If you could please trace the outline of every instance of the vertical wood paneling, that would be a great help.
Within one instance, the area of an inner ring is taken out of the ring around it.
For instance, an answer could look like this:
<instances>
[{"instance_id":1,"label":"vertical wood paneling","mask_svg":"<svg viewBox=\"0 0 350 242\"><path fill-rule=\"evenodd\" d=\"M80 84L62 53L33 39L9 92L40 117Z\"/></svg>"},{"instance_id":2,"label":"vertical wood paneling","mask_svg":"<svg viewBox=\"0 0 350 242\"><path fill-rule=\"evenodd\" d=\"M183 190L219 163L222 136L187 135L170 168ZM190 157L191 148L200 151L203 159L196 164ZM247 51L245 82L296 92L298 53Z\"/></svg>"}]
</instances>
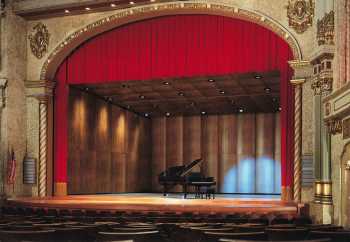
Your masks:
<instances>
[{"instance_id":1,"label":"vertical wood paneling","mask_svg":"<svg viewBox=\"0 0 350 242\"><path fill-rule=\"evenodd\" d=\"M274 150L275 170L275 187L274 192L276 193L280 193L281 191L281 132L280 125L281 127L280 120L280 113L276 113L275 116L275 145ZM279 170L279 172L276 171Z\"/></svg>"},{"instance_id":2,"label":"vertical wood paneling","mask_svg":"<svg viewBox=\"0 0 350 242\"><path fill-rule=\"evenodd\" d=\"M238 137L237 146L238 168L238 191L242 193L255 193L255 114L242 114L238 116Z\"/></svg>"},{"instance_id":3,"label":"vertical wood paneling","mask_svg":"<svg viewBox=\"0 0 350 242\"><path fill-rule=\"evenodd\" d=\"M188 163L196 159L202 158L201 157L201 117L199 116L189 116L183 118L183 162L187 164ZM193 170L193 172L197 172L200 171L200 166L196 166Z\"/></svg>"},{"instance_id":4,"label":"vertical wood paneling","mask_svg":"<svg viewBox=\"0 0 350 242\"><path fill-rule=\"evenodd\" d=\"M215 177L216 181L218 178L219 163L218 160L219 153L218 146L218 115L210 115L202 117L202 159L203 157L202 171L205 176L210 176Z\"/></svg>"},{"instance_id":5,"label":"vertical wood paneling","mask_svg":"<svg viewBox=\"0 0 350 242\"><path fill-rule=\"evenodd\" d=\"M219 184L221 192L229 193L233 193L237 192L238 173L237 164L237 121L235 115L220 115L219 118L219 142L220 146L219 176L217 180Z\"/></svg>"},{"instance_id":6,"label":"vertical wood paneling","mask_svg":"<svg viewBox=\"0 0 350 242\"><path fill-rule=\"evenodd\" d=\"M177 117L171 117L166 119L166 145L167 143L166 150L166 167L178 166L183 165L183 118L184 117L181 116ZM174 191L179 192L183 189L179 186L174 189Z\"/></svg>"},{"instance_id":7,"label":"vertical wood paneling","mask_svg":"<svg viewBox=\"0 0 350 242\"><path fill-rule=\"evenodd\" d=\"M150 121L120 109L90 95L71 88L69 100L69 137L68 172L69 176L68 187L69 194L89 194L109 192L137 192L145 190L150 190L150 167L149 165L151 144L150 129Z\"/></svg>"},{"instance_id":8,"label":"vertical wood paneling","mask_svg":"<svg viewBox=\"0 0 350 242\"><path fill-rule=\"evenodd\" d=\"M152 190L158 192L162 191L162 187L159 184L158 179L158 175L163 171L166 169L166 118L164 117L160 117L158 118L153 118L152 121L152 176Z\"/></svg>"},{"instance_id":9,"label":"vertical wood paneling","mask_svg":"<svg viewBox=\"0 0 350 242\"><path fill-rule=\"evenodd\" d=\"M274 134L275 130L274 119L274 114L268 114L262 113L256 115L256 193L273 193L275 188L273 179L275 172L274 150L275 136Z\"/></svg>"}]
</instances>

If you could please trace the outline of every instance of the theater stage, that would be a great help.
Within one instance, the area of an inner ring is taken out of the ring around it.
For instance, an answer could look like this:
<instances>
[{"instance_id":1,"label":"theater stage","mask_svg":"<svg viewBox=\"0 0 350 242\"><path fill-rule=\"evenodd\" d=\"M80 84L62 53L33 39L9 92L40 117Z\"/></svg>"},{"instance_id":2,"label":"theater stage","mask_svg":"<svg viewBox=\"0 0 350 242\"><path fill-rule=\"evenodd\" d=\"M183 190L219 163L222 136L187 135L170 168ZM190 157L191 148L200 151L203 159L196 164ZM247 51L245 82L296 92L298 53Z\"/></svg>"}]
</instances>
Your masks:
<instances>
[{"instance_id":1,"label":"theater stage","mask_svg":"<svg viewBox=\"0 0 350 242\"><path fill-rule=\"evenodd\" d=\"M288 203L280 201L280 196L274 195L217 195L215 199L195 199L191 197L183 199L181 194L171 194L164 198L162 194L148 193L128 193L124 194L82 195L74 195L58 197L52 197L38 198L34 197L22 198L8 199L8 204L14 206L41 208L72 209L107 211L146 212L150 211L165 212L174 212L178 213L187 212L212 214L219 213L260 213L258 214L274 213L290 215L294 215L298 214L302 205L293 203Z\"/></svg>"}]
</instances>

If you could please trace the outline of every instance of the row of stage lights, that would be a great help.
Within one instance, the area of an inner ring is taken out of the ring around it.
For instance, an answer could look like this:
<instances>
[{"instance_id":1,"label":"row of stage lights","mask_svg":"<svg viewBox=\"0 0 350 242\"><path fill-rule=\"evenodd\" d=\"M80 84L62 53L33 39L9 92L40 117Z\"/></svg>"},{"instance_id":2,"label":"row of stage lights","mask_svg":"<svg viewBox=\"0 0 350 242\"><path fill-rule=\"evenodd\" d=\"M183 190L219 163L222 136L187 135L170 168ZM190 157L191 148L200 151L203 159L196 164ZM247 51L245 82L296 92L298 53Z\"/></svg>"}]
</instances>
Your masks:
<instances>
[{"instance_id":1,"label":"row of stage lights","mask_svg":"<svg viewBox=\"0 0 350 242\"><path fill-rule=\"evenodd\" d=\"M118 6L117 5L113 3L112 4L111 2L110 7L114 8ZM69 9L65 9L64 11L66 14L70 13L70 10ZM92 10L93 9L89 7L85 7L85 10L88 11ZM130 5L134 5L135 3L134 1L130 1L129 3ZM156 0L148 0L151 2L156 2Z\"/></svg>"}]
</instances>

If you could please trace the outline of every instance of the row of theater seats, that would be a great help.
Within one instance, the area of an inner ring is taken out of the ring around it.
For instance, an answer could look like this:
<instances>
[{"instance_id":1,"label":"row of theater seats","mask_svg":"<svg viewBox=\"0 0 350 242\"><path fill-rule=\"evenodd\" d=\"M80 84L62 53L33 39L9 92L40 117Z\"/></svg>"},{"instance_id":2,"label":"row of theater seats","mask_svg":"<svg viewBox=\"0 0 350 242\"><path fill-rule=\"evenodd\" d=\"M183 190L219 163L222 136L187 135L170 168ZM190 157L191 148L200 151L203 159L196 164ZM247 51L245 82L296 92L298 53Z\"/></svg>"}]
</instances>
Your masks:
<instances>
[{"instance_id":1,"label":"row of theater seats","mask_svg":"<svg viewBox=\"0 0 350 242\"><path fill-rule=\"evenodd\" d=\"M250 214L211 215L166 213L162 214L153 212L149 213L116 213L73 210L55 210L11 208L3 208L0 220L0 242L13 241L72 242L126 241L145 242L163 241L168 242L213 242L224 241L228 242L249 241L288 241L341 242L350 241L350 232L341 227L332 225L316 225L311 223L310 219L304 217L291 219L280 216L275 217L274 215L261 216Z\"/></svg>"}]
</instances>

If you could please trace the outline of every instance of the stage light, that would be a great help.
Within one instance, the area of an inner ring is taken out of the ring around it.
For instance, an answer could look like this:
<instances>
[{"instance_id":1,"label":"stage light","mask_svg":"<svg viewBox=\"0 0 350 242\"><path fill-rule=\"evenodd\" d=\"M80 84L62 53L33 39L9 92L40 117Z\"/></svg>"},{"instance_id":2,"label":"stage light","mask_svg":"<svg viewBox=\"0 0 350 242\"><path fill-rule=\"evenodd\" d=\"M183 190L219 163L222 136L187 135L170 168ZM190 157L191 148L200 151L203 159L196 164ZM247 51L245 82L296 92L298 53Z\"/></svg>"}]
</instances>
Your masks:
<instances>
[{"instance_id":1,"label":"stage light","mask_svg":"<svg viewBox=\"0 0 350 242\"><path fill-rule=\"evenodd\" d=\"M202 111L201 114L204 115L207 113L204 111Z\"/></svg>"},{"instance_id":2,"label":"stage light","mask_svg":"<svg viewBox=\"0 0 350 242\"><path fill-rule=\"evenodd\" d=\"M169 111L168 113L167 111L166 116L169 117L170 115Z\"/></svg>"},{"instance_id":3,"label":"stage light","mask_svg":"<svg viewBox=\"0 0 350 242\"><path fill-rule=\"evenodd\" d=\"M141 99L145 99L145 96L144 95L140 95L139 98Z\"/></svg>"},{"instance_id":4,"label":"stage light","mask_svg":"<svg viewBox=\"0 0 350 242\"><path fill-rule=\"evenodd\" d=\"M265 93L270 93L271 92L271 88L267 87L263 90L265 90Z\"/></svg>"},{"instance_id":5,"label":"stage light","mask_svg":"<svg viewBox=\"0 0 350 242\"><path fill-rule=\"evenodd\" d=\"M87 87L86 86L85 91L89 91L89 88Z\"/></svg>"},{"instance_id":6,"label":"stage light","mask_svg":"<svg viewBox=\"0 0 350 242\"><path fill-rule=\"evenodd\" d=\"M88 11L92 9L88 7L86 7L86 8L84 9Z\"/></svg>"},{"instance_id":7,"label":"stage light","mask_svg":"<svg viewBox=\"0 0 350 242\"><path fill-rule=\"evenodd\" d=\"M66 9L64 12L66 13L70 13L70 11Z\"/></svg>"},{"instance_id":8,"label":"stage light","mask_svg":"<svg viewBox=\"0 0 350 242\"><path fill-rule=\"evenodd\" d=\"M116 4L112 3L109 5L112 7L116 7Z\"/></svg>"},{"instance_id":9,"label":"stage light","mask_svg":"<svg viewBox=\"0 0 350 242\"><path fill-rule=\"evenodd\" d=\"M209 79L208 82L215 82L215 80L211 79Z\"/></svg>"},{"instance_id":10,"label":"stage light","mask_svg":"<svg viewBox=\"0 0 350 242\"><path fill-rule=\"evenodd\" d=\"M178 95L180 96L184 96L184 93L183 92L179 92Z\"/></svg>"},{"instance_id":11,"label":"stage light","mask_svg":"<svg viewBox=\"0 0 350 242\"><path fill-rule=\"evenodd\" d=\"M280 111L283 109L280 107L277 109Z\"/></svg>"},{"instance_id":12,"label":"stage light","mask_svg":"<svg viewBox=\"0 0 350 242\"><path fill-rule=\"evenodd\" d=\"M165 85L169 85L169 82L166 81L162 83Z\"/></svg>"},{"instance_id":13,"label":"stage light","mask_svg":"<svg viewBox=\"0 0 350 242\"><path fill-rule=\"evenodd\" d=\"M150 0L150 2L155 2L157 0Z\"/></svg>"},{"instance_id":14,"label":"stage light","mask_svg":"<svg viewBox=\"0 0 350 242\"><path fill-rule=\"evenodd\" d=\"M220 89L220 94L225 94L225 91L221 90Z\"/></svg>"},{"instance_id":15,"label":"stage light","mask_svg":"<svg viewBox=\"0 0 350 242\"><path fill-rule=\"evenodd\" d=\"M145 117L149 117L149 114L147 113L144 114Z\"/></svg>"},{"instance_id":16,"label":"stage light","mask_svg":"<svg viewBox=\"0 0 350 242\"><path fill-rule=\"evenodd\" d=\"M261 79L262 77L262 76L258 74L253 77L256 79Z\"/></svg>"},{"instance_id":17,"label":"stage light","mask_svg":"<svg viewBox=\"0 0 350 242\"><path fill-rule=\"evenodd\" d=\"M239 112L242 113L244 112L244 109L243 108L239 108Z\"/></svg>"},{"instance_id":18,"label":"stage light","mask_svg":"<svg viewBox=\"0 0 350 242\"><path fill-rule=\"evenodd\" d=\"M132 5L135 4L133 1L128 2Z\"/></svg>"}]
</instances>

